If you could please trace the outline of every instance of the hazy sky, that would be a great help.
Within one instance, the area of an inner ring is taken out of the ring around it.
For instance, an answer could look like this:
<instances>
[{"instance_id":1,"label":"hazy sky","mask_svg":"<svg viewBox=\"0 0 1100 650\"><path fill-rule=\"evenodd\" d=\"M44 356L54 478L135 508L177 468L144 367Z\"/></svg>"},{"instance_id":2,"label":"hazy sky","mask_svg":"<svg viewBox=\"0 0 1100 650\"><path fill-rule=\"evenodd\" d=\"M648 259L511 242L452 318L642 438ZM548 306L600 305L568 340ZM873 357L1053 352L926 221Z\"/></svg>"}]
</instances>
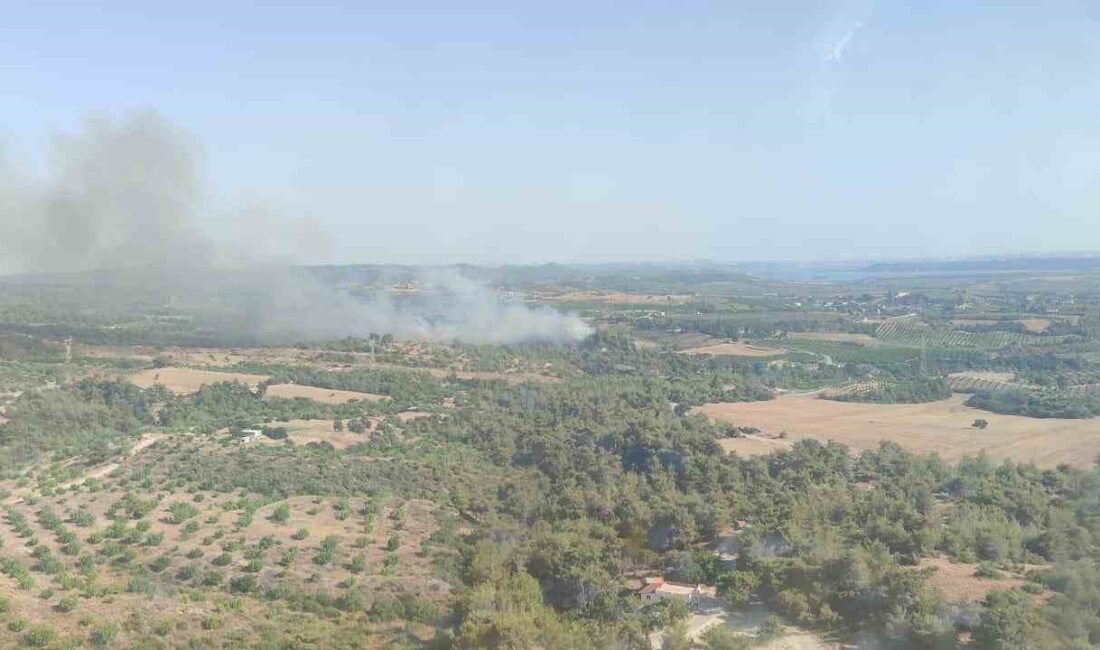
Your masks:
<instances>
[{"instance_id":1,"label":"hazy sky","mask_svg":"<svg viewBox=\"0 0 1100 650\"><path fill-rule=\"evenodd\" d=\"M993 2L946 0L827 2L596 2L598 1L402 2L299 3L185 2L33 2L5 4L0 30L0 138L17 166L38 164L53 134L75 130L88 113L152 108L202 141L211 231L239 237L263 234L265 222L294 225L278 244L303 261L383 262L829 259L1100 249L1100 4L1092 0ZM227 218L244 210L262 217Z\"/></svg>"}]
</instances>

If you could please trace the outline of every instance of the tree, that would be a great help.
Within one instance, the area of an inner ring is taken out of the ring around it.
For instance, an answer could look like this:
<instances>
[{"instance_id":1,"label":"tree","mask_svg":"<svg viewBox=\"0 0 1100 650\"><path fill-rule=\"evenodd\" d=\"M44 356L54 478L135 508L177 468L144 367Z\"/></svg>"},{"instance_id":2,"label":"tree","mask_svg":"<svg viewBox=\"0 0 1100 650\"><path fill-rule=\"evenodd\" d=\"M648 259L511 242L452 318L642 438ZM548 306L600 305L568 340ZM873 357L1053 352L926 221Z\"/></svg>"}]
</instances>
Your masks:
<instances>
[{"instance_id":1,"label":"tree","mask_svg":"<svg viewBox=\"0 0 1100 650\"><path fill-rule=\"evenodd\" d=\"M759 585L759 577L751 571L738 570L720 575L717 581L717 594L728 601L732 605L736 606L746 603Z\"/></svg>"},{"instance_id":2,"label":"tree","mask_svg":"<svg viewBox=\"0 0 1100 650\"><path fill-rule=\"evenodd\" d=\"M1029 607L1028 596L1020 592L1010 591L992 591L986 597L982 605L979 627L974 631L973 640L975 647L985 650L1023 650L1036 647L1032 642L1032 613Z\"/></svg>"},{"instance_id":3,"label":"tree","mask_svg":"<svg viewBox=\"0 0 1100 650\"><path fill-rule=\"evenodd\" d=\"M333 432L341 432L344 430L344 426L343 421L338 418L333 420Z\"/></svg>"}]
</instances>

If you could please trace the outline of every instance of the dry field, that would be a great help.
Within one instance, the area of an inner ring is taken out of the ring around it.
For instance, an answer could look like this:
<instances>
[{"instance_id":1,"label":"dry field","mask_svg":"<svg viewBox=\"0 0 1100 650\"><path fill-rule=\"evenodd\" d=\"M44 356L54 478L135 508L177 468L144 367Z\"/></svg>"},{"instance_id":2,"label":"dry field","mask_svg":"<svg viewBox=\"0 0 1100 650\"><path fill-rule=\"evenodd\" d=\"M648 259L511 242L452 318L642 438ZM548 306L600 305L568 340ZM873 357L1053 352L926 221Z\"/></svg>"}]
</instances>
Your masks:
<instances>
[{"instance_id":1,"label":"dry field","mask_svg":"<svg viewBox=\"0 0 1100 650\"><path fill-rule=\"evenodd\" d=\"M996 382L1012 382L1015 378L1015 373L1011 372L979 371L964 371L960 372L950 373L949 378L965 378Z\"/></svg>"},{"instance_id":2,"label":"dry field","mask_svg":"<svg viewBox=\"0 0 1100 650\"><path fill-rule=\"evenodd\" d=\"M721 438L716 441L727 454L735 453L742 457L748 457L767 454L776 451L788 449L792 444L789 440L753 435L749 435L738 438Z\"/></svg>"},{"instance_id":3,"label":"dry field","mask_svg":"<svg viewBox=\"0 0 1100 650\"><path fill-rule=\"evenodd\" d=\"M740 426L753 426L770 436L786 431L791 439L813 438L841 442L856 452L877 447L881 440L890 440L918 453L937 453L948 462L958 461L963 455L975 455L983 451L996 458L1007 458L1019 462L1032 462L1043 468L1065 463L1084 468L1091 467L1100 449L1100 424L1097 420L1041 419L996 414L964 406L965 396L957 395L945 400L923 404L888 405L831 401L803 395L785 395L769 401L707 404L693 411ZM972 428L970 423L979 418L987 419L989 426L983 430Z\"/></svg>"},{"instance_id":4,"label":"dry field","mask_svg":"<svg viewBox=\"0 0 1100 650\"><path fill-rule=\"evenodd\" d=\"M885 344L880 340L869 335L856 333L832 332L803 332L801 333L787 333L788 338L805 340L828 341L850 343L867 347L880 347Z\"/></svg>"},{"instance_id":5,"label":"dry field","mask_svg":"<svg viewBox=\"0 0 1100 650\"><path fill-rule=\"evenodd\" d=\"M970 602L980 600L991 590L1008 590L1018 587L1024 583L1023 579L1006 574L1003 578L985 578L974 576L979 565L970 563L954 563L944 556L934 558L921 558L917 568L935 567L936 569L929 580L930 584L938 589L949 602Z\"/></svg>"},{"instance_id":6,"label":"dry field","mask_svg":"<svg viewBox=\"0 0 1100 650\"><path fill-rule=\"evenodd\" d=\"M203 385L220 382L237 381L254 387L269 377L253 374L221 372L175 367L143 370L131 376L129 381L142 388L147 388L155 384L162 384L175 394L188 394L197 392Z\"/></svg>"},{"instance_id":7,"label":"dry field","mask_svg":"<svg viewBox=\"0 0 1100 650\"><path fill-rule=\"evenodd\" d=\"M752 345L742 342L734 342L709 345L682 350L681 353L690 354L704 354L724 356L763 357L776 356L785 354L787 350Z\"/></svg>"},{"instance_id":8,"label":"dry field","mask_svg":"<svg viewBox=\"0 0 1100 650\"><path fill-rule=\"evenodd\" d=\"M265 397L271 397L290 398L301 397L328 404L343 404L353 400L377 401L390 399L386 396L352 391L336 390L295 384L276 384L268 387L265 393Z\"/></svg>"},{"instance_id":9,"label":"dry field","mask_svg":"<svg viewBox=\"0 0 1100 650\"><path fill-rule=\"evenodd\" d=\"M661 295L618 292L575 291L560 294L538 296L542 299L563 302L586 302L591 301L624 304L643 304L650 305L673 304L683 304L692 300L693 296L685 294L673 294Z\"/></svg>"},{"instance_id":10,"label":"dry field","mask_svg":"<svg viewBox=\"0 0 1100 650\"><path fill-rule=\"evenodd\" d=\"M346 429L338 432L333 430L333 420L291 420L287 422L270 422L270 426L279 426L286 427L288 432L288 439L295 444L303 445L313 442L327 442L337 449L345 449L356 444L367 442L370 438L370 432L376 428L382 418L369 418L369 431L362 433L354 433ZM267 444L281 444L283 442L262 437L256 442L263 442Z\"/></svg>"}]
</instances>

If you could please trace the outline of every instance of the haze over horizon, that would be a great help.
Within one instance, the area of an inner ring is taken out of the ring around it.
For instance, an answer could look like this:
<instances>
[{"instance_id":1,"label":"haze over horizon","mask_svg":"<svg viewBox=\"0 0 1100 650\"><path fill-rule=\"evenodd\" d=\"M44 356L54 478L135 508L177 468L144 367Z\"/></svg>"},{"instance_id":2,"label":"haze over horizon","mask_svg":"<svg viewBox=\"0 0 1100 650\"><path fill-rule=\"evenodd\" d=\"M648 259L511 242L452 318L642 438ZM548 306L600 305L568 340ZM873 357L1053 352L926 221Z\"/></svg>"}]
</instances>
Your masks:
<instances>
[{"instance_id":1,"label":"haze over horizon","mask_svg":"<svg viewBox=\"0 0 1100 650\"><path fill-rule=\"evenodd\" d=\"M709 260L867 260L1100 250L1100 7L1072 0L980 7L968 3L855 1L806 2L798 13L780 3L584 3L527 4L414 2L391 6L335 2L257 6L241 3L108 3L115 11L85 3L45 2L9 7L0 34L0 85L21 90L5 97L5 120L0 126L0 181L50 178L54 139L82 132L89 114L122 122L149 109L196 141L202 196L195 198L202 229L221 241L244 243L259 235L278 258L301 263L505 263Z\"/></svg>"}]
</instances>

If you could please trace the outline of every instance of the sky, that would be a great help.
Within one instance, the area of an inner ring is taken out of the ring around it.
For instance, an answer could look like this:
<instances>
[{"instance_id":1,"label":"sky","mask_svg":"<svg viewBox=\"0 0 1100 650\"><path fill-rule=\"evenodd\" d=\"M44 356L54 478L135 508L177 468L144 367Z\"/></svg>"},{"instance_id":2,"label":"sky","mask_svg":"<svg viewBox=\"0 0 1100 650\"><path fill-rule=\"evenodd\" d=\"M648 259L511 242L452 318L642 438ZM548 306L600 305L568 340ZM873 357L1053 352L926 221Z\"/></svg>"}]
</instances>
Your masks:
<instances>
[{"instance_id":1,"label":"sky","mask_svg":"<svg viewBox=\"0 0 1100 650\"><path fill-rule=\"evenodd\" d=\"M51 140L79 129L89 115L121 116L150 108L201 142L204 230L246 246L257 239L295 261L310 263L508 263L711 260L843 260L1100 250L1100 4L1087 0L1032 2L945 0L582 2L208 2L139 2L9 3L0 26L0 146L8 163L30 175L43 172Z\"/></svg>"}]
</instances>

